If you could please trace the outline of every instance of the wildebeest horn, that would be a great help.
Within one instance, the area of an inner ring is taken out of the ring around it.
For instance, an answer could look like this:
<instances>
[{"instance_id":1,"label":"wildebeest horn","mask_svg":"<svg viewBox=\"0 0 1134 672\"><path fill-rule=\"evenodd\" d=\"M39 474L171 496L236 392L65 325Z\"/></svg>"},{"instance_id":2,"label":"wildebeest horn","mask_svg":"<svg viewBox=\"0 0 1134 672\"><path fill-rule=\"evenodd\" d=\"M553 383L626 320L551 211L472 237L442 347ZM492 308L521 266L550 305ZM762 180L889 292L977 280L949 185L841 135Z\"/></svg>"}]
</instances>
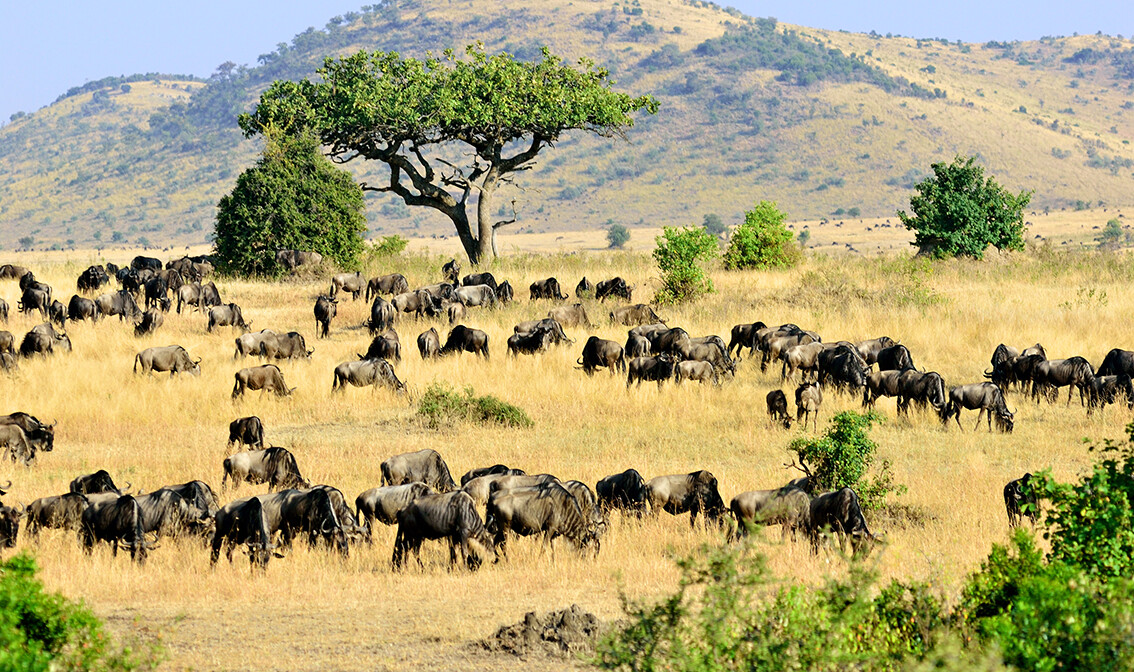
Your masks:
<instances>
[{"instance_id":1,"label":"wildebeest horn","mask_svg":"<svg viewBox=\"0 0 1134 672\"><path fill-rule=\"evenodd\" d=\"M132 483L131 482L127 482L125 488L122 488L123 492L127 492L131 489L132 485ZM140 491L138 494L142 494Z\"/></svg>"},{"instance_id":2,"label":"wildebeest horn","mask_svg":"<svg viewBox=\"0 0 1134 672\"><path fill-rule=\"evenodd\" d=\"M6 491L10 489L12 485L12 481L10 479L7 484L1 487L0 488L0 495L7 494L7 492Z\"/></svg>"}]
</instances>

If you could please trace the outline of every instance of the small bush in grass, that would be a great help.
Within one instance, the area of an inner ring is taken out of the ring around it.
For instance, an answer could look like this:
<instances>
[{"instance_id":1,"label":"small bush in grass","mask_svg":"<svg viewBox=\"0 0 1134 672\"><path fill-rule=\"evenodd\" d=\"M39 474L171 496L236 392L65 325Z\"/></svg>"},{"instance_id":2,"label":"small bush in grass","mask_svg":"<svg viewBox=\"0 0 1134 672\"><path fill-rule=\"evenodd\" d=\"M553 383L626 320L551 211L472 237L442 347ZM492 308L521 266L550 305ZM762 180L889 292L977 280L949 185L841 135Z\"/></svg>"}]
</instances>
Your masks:
<instances>
[{"instance_id":1,"label":"small bush in grass","mask_svg":"<svg viewBox=\"0 0 1134 672\"><path fill-rule=\"evenodd\" d=\"M714 292L712 281L700 266L700 262L715 258L718 250L716 239L703 228L687 228L665 227L662 235L656 237L657 248L652 252L661 274L662 287L655 294L655 301L664 304L672 304L694 299L702 294Z\"/></svg>"},{"instance_id":2,"label":"small bush in grass","mask_svg":"<svg viewBox=\"0 0 1134 672\"><path fill-rule=\"evenodd\" d=\"M408 240L396 234L389 236L385 236L370 245L368 252L375 257L379 258L400 255L406 248L408 244Z\"/></svg>"},{"instance_id":3,"label":"small bush in grass","mask_svg":"<svg viewBox=\"0 0 1134 672\"><path fill-rule=\"evenodd\" d=\"M793 441L790 448L796 455L799 462L813 480L818 491L833 491L846 487L856 490L863 509L878 509L884 505L886 497L891 493L902 494L906 487L894 484L889 461L883 461L874 478L868 478L867 473L873 463L877 445L866 433L871 425L883 419L873 411L862 414L852 411L844 411L834 416L824 435L815 439L801 438Z\"/></svg>"},{"instance_id":4,"label":"small bush in grass","mask_svg":"<svg viewBox=\"0 0 1134 672\"><path fill-rule=\"evenodd\" d=\"M630 239L630 231L623 225L615 223L610 225L607 232L608 247L611 249L622 249Z\"/></svg>"},{"instance_id":5,"label":"small bush in grass","mask_svg":"<svg viewBox=\"0 0 1134 672\"><path fill-rule=\"evenodd\" d=\"M496 423L512 427L530 428L534 423L524 410L518 407L491 395L475 396L472 387L465 387L463 393L441 384L432 384L419 401L418 412L430 427L435 428L464 421L472 421L488 423Z\"/></svg>"},{"instance_id":6,"label":"small bush in grass","mask_svg":"<svg viewBox=\"0 0 1134 672\"><path fill-rule=\"evenodd\" d=\"M792 240L792 234L785 225L786 214L778 209L775 203L761 200L753 209L746 212L744 221L731 235L728 247L724 255L724 266L729 269L761 269L790 267L798 264L802 256L799 247Z\"/></svg>"}]
</instances>

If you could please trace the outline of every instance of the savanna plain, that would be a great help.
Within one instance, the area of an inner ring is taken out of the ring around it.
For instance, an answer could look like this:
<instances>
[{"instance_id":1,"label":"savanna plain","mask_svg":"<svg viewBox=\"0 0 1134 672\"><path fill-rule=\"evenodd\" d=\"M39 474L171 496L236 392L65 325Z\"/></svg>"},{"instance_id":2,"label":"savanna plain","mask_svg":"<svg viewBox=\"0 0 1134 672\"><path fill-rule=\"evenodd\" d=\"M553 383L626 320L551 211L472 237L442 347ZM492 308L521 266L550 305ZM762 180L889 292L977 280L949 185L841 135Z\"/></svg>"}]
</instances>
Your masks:
<instances>
[{"instance_id":1,"label":"savanna plain","mask_svg":"<svg viewBox=\"0 0 1134 672\"><path fill-rule=\"evenodd\" d=\"M225 328L208 335L202 313L170 313L157 333L139 339L119 320L68 324L73 353L21 361L18 374L0 377L5 412L25 411L57 424L55 447L29 468L0 464L0 482L13 481L7 504L62 493L74 476L106 468L118 482L146 490L194 479L206 480L224 501L264 491L262 485L220 490L229 421L250 414L263 418L268 443L290 448L307 479L339 487L349 499L381 482L379 463L395 454L433 447L443 455L455 477L472 468L498 463L590 483L633 466L646 477L708 469L717 476L725 502L741 491L776 487L799 475L786 467L790 440L814 430L774 428L764 410L767 391L794 387L747 355L721 387L648 383L628 390L623 375L584 375L575 363L589 334L624 342L627 328L608 324L611 302L582 301L594 326L566 329L575 343L532 357L508 358L505 343L516 322L545 316L554 303L528 300L527 287L533 281L555 275L568 294L583 275L594 281L620 275L635 287L635 301L649 301L657 282L651 258L641 252L526 252L516 248L488 269L517 288L517 300L506 308L470 310L464 323L489 333L491 360L465 355L423 362L415 350L416 335L434 325L444 338L448 323L399 318L404 357L395 367L410 394L366 388L331 394L332 369L368 347L367 302L342 296L329 339L316 340L312 305L330 283L326 276L270 282L215 279L224 300L238 303L255 330L300 331L315 350L311 360L280 364L294 395L283 400L253 392L235 403L230 397L234 371L259 362L233 360L235 332ZM72 533L46 530L37 544L20 539L38 559L46 586L87 603L119 636L162 640L169 669L568 669L580 664L572 659L522 660L482 650L473 644L532 610L542 612L577 604L607 621L620 617L620 595L649 600L674 591L679 574L673 559L706 544L725 544L722 533L664 513L641 523L613 516L597 557L577 555L564 543L548 555L534 538L511 543L509 560L472 571L448 571L448 549L426 544L423 568L394 573L390 565L395 529L377 526L373 546L355 545L348 559L300 544L261 573L252 573L243 554L212 567L200 541L164 541L141 568L103 545L88 558ZM1068 252L1043 246L983 261L926 262L903 254L826 256L811 251L798 269L773 272L709 271L717 291L691 303L658 309L667 322L697 335L727 334L735 323L797 323L831 341L889 336L908 346L918 367L940 372L949 386L979 381L998 342L1021 348L1040 341L1052 358L1082 355L1097 366L1110 348L1131 348L1134 260L1122 253ZM1065 481L1092 462L1082 439L1120 438L1132 415L1123 404L1088 417L1078 400L1036 403L1012 392L1007 402L1016 413L1014 434L973 430L975 411L962 414L963 432L925 411L898 418L892 400L878 401L885 421L870 432L906 493L892 500L902 506L868 521L886 540L868 559L882 576L925 579L948 597L1007 532L1001 487L1025 472L1048 468ZM465 423L431 430L417 416L417 400L435 381L499 397L523 408L535 422L529 430ZM782 543L775 529L754 542L782 580L815 583L847 571L844 559L832 554L813 555L804 543ZM94 262L128 263L133 253L10 253L4 261L29 266L65 303L80 272ZM135 376L133 358L142 348L180 343L203 362L201 377ZM404 256L368 260L367 276L403 271L413 287L439 282L444 256L415 244ZM19 337L41 320L16 313L17 283L4 281L0 293L13 307L7 328ZM835 412L861 407L860 395L827 393L820 413L819 431Z\"/></svg>"}]
</instances>

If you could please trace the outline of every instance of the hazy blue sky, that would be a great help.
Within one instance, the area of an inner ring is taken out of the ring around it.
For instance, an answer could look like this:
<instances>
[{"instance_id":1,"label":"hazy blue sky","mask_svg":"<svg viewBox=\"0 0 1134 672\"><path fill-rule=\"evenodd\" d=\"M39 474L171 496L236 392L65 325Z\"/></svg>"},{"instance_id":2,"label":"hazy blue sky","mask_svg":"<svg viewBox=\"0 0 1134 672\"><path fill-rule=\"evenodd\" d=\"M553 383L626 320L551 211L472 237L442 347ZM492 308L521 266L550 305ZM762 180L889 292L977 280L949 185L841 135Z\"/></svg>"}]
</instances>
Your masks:
<instances>
[{"instance_id":1,"label":"hazy blue sky","mask_svg":"<svg viewBox=\"0 0 1134 672\"><path fill-rule=\"evenodd\" d=\"M50 3L3 0L4 9L0 16L0 121L19 110L30 112L50 103L70 87L107 76L149 72L160 72L209 76L222 61L255 64L257 57L310 26L323 27L329 18L371 3L360 0L328 0L321 2L286 0L238 0L223 3L212 0L185 3L132 0L66 0ZM784 22L816 27L970 41L1033 39L1046 35L1102 32L1130 36L1134 33L1134 3L1117 0L1084 0L1074 3L1039 0L1024 2L957 0L933 3L887 0L860 2L735 0L728 3L753 16L773 16Z\"/></svg>"}]
</instances>

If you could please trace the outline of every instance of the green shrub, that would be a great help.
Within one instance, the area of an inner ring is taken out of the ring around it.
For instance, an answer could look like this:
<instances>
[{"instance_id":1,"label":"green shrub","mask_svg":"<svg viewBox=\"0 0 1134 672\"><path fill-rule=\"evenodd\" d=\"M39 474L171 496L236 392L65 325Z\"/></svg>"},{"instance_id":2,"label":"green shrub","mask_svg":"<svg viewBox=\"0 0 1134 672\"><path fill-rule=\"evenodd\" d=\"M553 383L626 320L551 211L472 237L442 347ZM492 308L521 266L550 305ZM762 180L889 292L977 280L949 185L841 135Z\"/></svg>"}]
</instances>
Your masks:
<instances>
[{"instance_id":1,"label":"green shrub","mask_svg":"<svg viewBox=\"0 0 1134 672\"><path fill-rule=\"evenodd\" d=\"M775 203L761 200L753 209L746 212L744 221L731 235L728 247L724 255L724 267L730 269L762 269L796 266L801 257L800 249L792 240L792 235L785 225L786 215L778 209Z\"/></svg>"},{"instance_id":2,"label":"green shrub","mask_svg":"<svg viewBox=\"0 0 1134 672\"><path fill-rule=\"evenodd\" d=\"M718 237L724 234L728 231L728 227L723 221L720 216L714 213L710 213L705 215L703 220L702 227L710 234Z\"/></svg>"},{"instance_id":3,"label":"green shrub","mask_svg":"<svg viewBox=\"0 0 1134 672\"><path fill-rule=\"evenodd\" d=\"M376 258L380 258L400 255L406 248L408 244L408 240L396 234L389 236L385 236L370 245L369 253Z\"/></svg>"},{"instance_id":4,"label":"green shrub","mask_svg":"<svg viewBox=\"0 0 1134 672\"><path fill-rule=\"evenodd\" d=\"M419 402L418 414L424 418L428 426L434 428L463 421L473 421L487 423L496 423L512 427L528 428L535 424L521 408L490 395L478 397L474 395L472 387L466 387L462 393L442 384L435 383L429 386Z\"/></svg>"},{"instance_id":5,"label":"green shrub","mask_svg":"<svg viewBox=\"0 0 1134 672\"><path fill-rule=\"evenodd\" d=\"M612 249L621 249L630 239L630 231L623 225L615 223L610 225L607 232L608 247Z\"/></svg>"},{"instance_id":6,"label":"green shrub","mask_svg":"<svg viewBox=\"0 0 1134 672\"><path fill-rule=\"evenodd\" d=\"M893 483L890 463L884 460L874 478L867 478L867 473L872 465L877 446L866 432L874 422L882 422L882 417L872 411L862 414L852 411L843 411L833 417L824 435L816 439L800 438L793 441L788 448L795 454L799 464L813 480L813 484L819 491L832 491L847 487L855 490L864 509L877 509L884 505L886 497L890 494L902 494L906 488Z\"/></svg>"},{"instance_id":7,"label":"green shrub","mask_svg":"<svg viewBox=\"0 0 1134 672\"><path fill-rule=\"evenodd\" d=\"M714 291L713 284L698 263L715 258L718 249L716 239L702 228L687 228L665 227L662 235L656 237L657 247L652 254L660 270L662 286L655 295L655 301L662 304L673 304L693 299L702 294Z\"/></svg>"},{"instance_id":8,"label":"green shrub","mask_svg":"<svg viewBox=\"0 0 1134 672\"><path fill-rule=\"evenodd\" d=\"M104 632L98 619L84 606L71 602L61 595L46 592L36 576L36 562L27 554L20 554L0 564L0 670L121 670L152 669L160 660L160 651L156 648L148 648L140 655L127 648L116 648Z\"/></svg>"}]
</instances>

